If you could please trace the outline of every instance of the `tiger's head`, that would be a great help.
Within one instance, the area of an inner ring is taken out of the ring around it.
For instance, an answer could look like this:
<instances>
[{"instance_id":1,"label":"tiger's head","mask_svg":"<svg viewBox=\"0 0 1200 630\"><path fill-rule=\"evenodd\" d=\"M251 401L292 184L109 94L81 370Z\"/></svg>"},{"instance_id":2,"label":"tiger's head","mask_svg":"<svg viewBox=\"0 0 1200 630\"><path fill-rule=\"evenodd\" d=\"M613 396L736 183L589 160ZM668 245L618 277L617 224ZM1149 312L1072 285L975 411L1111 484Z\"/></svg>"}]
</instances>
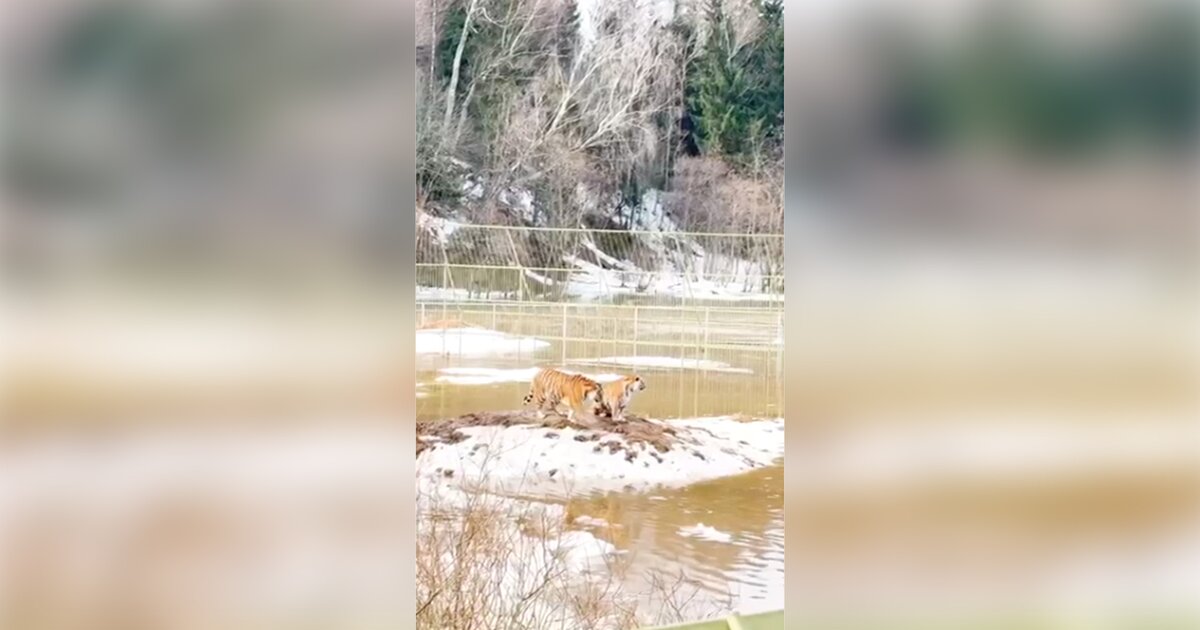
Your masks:
<instances>
[{"instance_id":1,"label":"tiger's head","mask_svg":"<svg viewBox=\"0 0 1200 630\"><path fill-rule=\"evenodd\" d=\"M638 375L625 376L623 380L626 393L630 394L642 391L646 389L646 382Z\"/></svg>"}]
</instances>

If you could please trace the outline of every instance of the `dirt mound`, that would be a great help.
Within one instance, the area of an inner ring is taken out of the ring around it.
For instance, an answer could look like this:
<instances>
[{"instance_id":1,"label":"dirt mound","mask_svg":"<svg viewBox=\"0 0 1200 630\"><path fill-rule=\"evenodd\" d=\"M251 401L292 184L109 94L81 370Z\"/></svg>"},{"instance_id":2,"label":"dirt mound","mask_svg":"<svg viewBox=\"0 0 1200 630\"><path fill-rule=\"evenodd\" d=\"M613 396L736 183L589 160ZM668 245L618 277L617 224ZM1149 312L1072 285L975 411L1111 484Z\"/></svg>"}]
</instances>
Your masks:
<instances>
[{"instance_id":1,"label":"dirt mound","mask_svg":"<svg viewBox=\"0 0 1200 630\"><path fill-rule=\"evenodd\" d=\"M516 411L488 412L466 414L458 417L417 423L416 455L420 455L423 451L440 443L458 443L467 437L461 430L468 427L489 426L509 427L519 425L538 426L547 428L546 437L554 438L560 435L554 431L568 428L582 432L573 438L580 442L594 441L598 444L593 450L598 452L607 448L610 453L625 451L631 459L634 454L633 447L640 451L649 449L661 453L669 451L677 443L676 431L672 427L627 413L625 421L618 423L604 417L573 422L561 415L549 414L543 419L538 419L535 411ZM611 439L619 435L622 439Z\"/></svg>"}]
</instances>

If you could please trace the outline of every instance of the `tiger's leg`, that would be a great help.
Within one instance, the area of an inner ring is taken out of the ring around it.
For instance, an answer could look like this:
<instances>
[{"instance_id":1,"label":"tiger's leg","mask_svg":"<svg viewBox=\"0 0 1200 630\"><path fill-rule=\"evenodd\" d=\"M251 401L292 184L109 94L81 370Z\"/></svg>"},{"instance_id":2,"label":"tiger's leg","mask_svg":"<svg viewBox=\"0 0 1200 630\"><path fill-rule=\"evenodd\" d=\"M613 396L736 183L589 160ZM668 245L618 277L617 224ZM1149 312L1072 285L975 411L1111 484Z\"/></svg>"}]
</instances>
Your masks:
<instances>
[{"instance_id":1,"label":"tiger's leg","mask_svg":"<svg viewBox=\"0 0 1200 630\"><path fill-rule=\"evenodd\" d=\"M530 396L530 402L534 403L535 411L539 420L544 419L545 415L545 410L547 399L545 395L538 396Z\"/></svg>"},{"instance_id":2,"label":"tiger's leg","mask_svg":"<svg viewBox=\"0 0 1200 630\"><path fill-rule=\"evenodd\" d=\"M555 398L551 396L546 396L541 402L541 406L538 411L539 419L544 419L547 412L551 412L558 413L559 401Z\"/></svg>"}]
</instances>

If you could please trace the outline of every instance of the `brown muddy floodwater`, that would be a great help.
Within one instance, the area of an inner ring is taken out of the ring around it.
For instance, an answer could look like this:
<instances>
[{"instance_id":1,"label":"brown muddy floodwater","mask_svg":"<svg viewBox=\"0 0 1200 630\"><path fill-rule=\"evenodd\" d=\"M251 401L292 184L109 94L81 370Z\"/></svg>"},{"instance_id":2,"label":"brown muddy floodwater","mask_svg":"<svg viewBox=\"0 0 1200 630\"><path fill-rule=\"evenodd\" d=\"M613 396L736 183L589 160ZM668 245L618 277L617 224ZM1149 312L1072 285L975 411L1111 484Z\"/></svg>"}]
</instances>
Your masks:
<instances>
[{"instance_id":1,"label":"brown muddy floodwater","mask_svg":"<svg viewBox=\"0 0 1200 630\"><path fill-rule=\"evenodd\" d=\"M636 593L662 590L664 584L682 583L696 596L692 604L699 613L735 609L745 611L778 609L784 606L784 484L782 458L776 465L731 477L696 483L680 489L661 489L647 493L597 493L566 500L568 527L589 531L624 551L614 569L620 572L625 587ZM739 414L766 417L783 415L774 357L764 353L726 354L714 360L722 364L712 371L678 367L633 368L617 364L595 363L593 359L624 355L606 348L563 362L558 348L552 346L524 357L422 357L418 359L417 418L425 421L473 412L519 408L528 387L528 373L536 366L560 367L592 375L611 375L637 372L647 381L647 389L635 398L630 409L639 415L655 418L681 418Z\"/></svg>"}]
</instances>

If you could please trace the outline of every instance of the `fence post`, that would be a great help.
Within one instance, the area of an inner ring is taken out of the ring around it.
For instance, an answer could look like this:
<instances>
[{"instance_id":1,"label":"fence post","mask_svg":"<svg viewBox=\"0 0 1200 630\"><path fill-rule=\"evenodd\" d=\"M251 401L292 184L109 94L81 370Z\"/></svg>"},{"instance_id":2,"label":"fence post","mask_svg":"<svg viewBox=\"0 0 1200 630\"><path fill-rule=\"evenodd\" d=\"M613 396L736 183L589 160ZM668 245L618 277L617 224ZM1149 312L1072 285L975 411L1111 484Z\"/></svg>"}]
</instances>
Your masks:
<instances>
[{"instance_id":1,"label":"fence post","mask_svg":"<svg viewBox=\"0 0 1200 630\"><path fill-rule=\"evenodd\" d=\"M443 282L442 286L443 290L449 294L450 290L449 269L449 265L448 261L444 261L443 270ZM442 317L443 323L447 318L447 302L444 300L450 296L448 295L444 297L442 305Z\"/></svg>"},{"instance_id":2,"label":"fence post","mask_svg":"<svg viewBox=\"0 0 1200 630\"><path fill-rule=\"evenodd\" d=\"M635 304L633 307L633 356L638 356L638 319L639 307Z\"/></svg>"},{"instance_id":3,"label":"fence post","mask_svg":"<svg viewBox=\"0 0 1200 630\"><path fill-rule=\"evenodd\" d=\"M705 307L704 316L704 329L703 333L704 337L703 344L703 358L707 364L709 357L709 336L710 314L711 307ZM707 367L704 368L706 371Z\"/></svg>"},{"instance_id":4,"label":"fence post","mask_svg":"<svg viewBox=\"0 0 1200 630\"><path fill-rule=\"evenodd\" d=\"M564 303L562 307L561 338L561 363L565 365L567 350L566 352L567 344L567 311L568 305Z\"/></svg>"},{"instance_id":5,"label":"fence post","mask_svg":"<svg viewBox=\"0 0 1200 630\"><path fill-rule=\"evenodd\" d=\"M498 330L497 325L497 306L494 301L492 304L492 317L491 330Z\"/></svg>"},{"instance_id":6,"label":"fence post","mask_svg":"<svg viewBox=\"0 0 1200 630\"><path fill-rule=\"evenodd\" d=\"M699 416L699 407L698 403L699 393L699 387L701 376L707 374L706 366L698 370L693 370L694 383L693 392L693 416ZM705 341L704 354L707 360L707 343ZM707 324L704 331L705 340L707 339ZM696 336L697 342L701 339L699 332ZM707 321L707 306L706 308L706 323Z\"/></svg>"}]
</instances>

